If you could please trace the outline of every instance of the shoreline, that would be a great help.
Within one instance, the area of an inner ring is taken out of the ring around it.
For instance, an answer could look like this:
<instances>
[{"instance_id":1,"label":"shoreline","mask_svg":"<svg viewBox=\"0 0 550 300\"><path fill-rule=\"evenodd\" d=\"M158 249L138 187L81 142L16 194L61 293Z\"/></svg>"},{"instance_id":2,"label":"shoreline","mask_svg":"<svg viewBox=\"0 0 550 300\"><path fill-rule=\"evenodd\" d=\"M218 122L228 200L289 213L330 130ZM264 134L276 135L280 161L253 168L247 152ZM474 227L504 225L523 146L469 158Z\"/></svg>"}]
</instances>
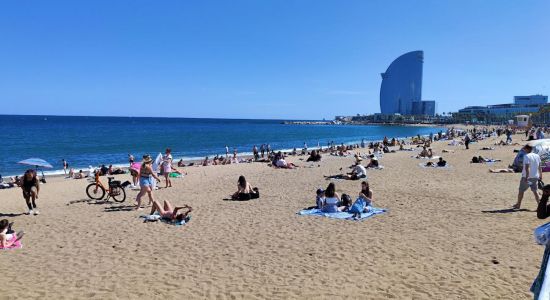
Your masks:
<instances>
[{"instance_id":1,"label":"shoreline","mask_svg":"<svg viewBox=\"0 0 550 300\"><path fill-rule=\"evenodd\" d=\"M537 207L532 195L526 195L523 206L526 210L512 213L499 213L514 203L519 175L511 173L490 174L487 169L504 167L513 160L515 146L496 146L494 151L480 151L481 147L492 145L498 138L489 138L472 145L470 150L441 141L431 144L437 155L442 155L451 167L447 169L432 169L419 167L425 160L411 158L412 153L405 151L384 154L379 160L385 169L366 171L374 195L372 204L389 211L363 221L351 221L296 215L298 211L315 203L315 190L333 181L338 194L346 193L355 198L361 181L325 180L323 176L346 172L354 158L325 155L320 163L307 163L304 156L288 156L288 160L302 167L294 170L272 169L262 162L187 168L188 175L172 180L174 186L154 191L155 200L193 206L192 221L181 227L158 223L144 223L139 216L149 212L131 210L137 191L127 190L127 199L124 203L90 201L85 194L86 180L68 180L53 178L41 186L38 204L41 214L37 216L25 216L25 203L18 188L0 190L5 217L15 222L15 229L25 231L22 250L11 250L0 257L0 266L9 285L0 287L0 292L6 297L78 298L94 294L92 298L183 297L187 299L216 298L234 294L238 298L363 298L368 290L368 298L463 299L530 299L529 285L536 276L544 248L533 243L532 230L540 224L533 210ZM224 201L235 189L237 178L243 174L261 193L260 199L249 201ZM503 159L491 165L468 163L473 154ZM354 256L354 267L349 267L349 255L359 251L364 254ZM127 174L114 176L120 181L131 180ZM348 278L350 283L342 285L341 278ZM453 153L442 153L442 149L453 149ZM18 261L18 268L10 268L14 261ZM113 280L104 281L107 273Z\"/></svg>"}]
</instances>

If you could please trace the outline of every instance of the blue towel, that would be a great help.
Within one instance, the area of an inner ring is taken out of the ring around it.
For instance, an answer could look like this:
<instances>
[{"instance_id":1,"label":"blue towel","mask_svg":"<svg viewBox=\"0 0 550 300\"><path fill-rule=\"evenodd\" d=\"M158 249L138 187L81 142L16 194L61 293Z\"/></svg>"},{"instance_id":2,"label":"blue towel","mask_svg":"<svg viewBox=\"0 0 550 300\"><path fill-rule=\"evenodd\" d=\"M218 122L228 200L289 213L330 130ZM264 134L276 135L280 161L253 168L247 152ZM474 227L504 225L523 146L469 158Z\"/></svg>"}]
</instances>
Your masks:
<instances>
[{"instance_id":1,"label":"blue towel","mask_svg":"<svg viewBox=\"0 0 550 300\"><path fill-rule=\"evenodd\" d=\"M297 213L299 215L309 215L322 216L331 218L351 220L363 220L378 214L382 214L388 210L374 207L369 207L369 212L361 213L361 216L354 218L352 214L347 212L327 213L322 212L320 209L316 209L302 210Z\"/></svg>"}]
</instances>

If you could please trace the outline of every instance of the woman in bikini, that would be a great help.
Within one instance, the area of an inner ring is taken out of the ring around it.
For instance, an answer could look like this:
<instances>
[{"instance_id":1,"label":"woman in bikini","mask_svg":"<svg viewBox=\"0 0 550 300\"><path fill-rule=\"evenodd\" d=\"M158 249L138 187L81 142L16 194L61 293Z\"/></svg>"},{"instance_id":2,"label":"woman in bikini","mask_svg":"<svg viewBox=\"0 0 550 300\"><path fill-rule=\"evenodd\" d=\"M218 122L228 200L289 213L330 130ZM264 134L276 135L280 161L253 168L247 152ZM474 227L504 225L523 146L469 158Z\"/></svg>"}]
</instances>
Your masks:
<instances>
[{"instance_id":1,"label":"woman in bikini","mask_svg":"<svg viewBox=\"0 0 550 300\"><path fill-rule=\"evenodd\" d=\"M180 222L183 220L187 222L189 218L188 214L192 211L192 207L186 205L179 207L173 207L169 201L165 200L162 207L158 201L154 200L151 211L151 215L158 211L159 215L164 219L171 222ZM185 209L187 211L178 213L180 209Z\"/></svg>"}]
</instances>

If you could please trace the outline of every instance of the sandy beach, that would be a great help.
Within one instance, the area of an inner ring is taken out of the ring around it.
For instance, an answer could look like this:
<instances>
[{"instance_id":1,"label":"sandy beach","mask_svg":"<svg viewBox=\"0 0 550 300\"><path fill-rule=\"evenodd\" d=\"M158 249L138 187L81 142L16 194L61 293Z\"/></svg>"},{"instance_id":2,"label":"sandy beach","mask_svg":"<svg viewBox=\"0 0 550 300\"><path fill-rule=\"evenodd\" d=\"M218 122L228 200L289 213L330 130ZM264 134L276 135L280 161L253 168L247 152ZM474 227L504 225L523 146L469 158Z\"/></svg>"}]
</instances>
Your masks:
<instances>
[{"instance_id":1,"label":"sandy beach","mask_svg":"<svg viewBox=\"0 0 550 300\"><path fill-rule=\"evenodd\" d=\"M420 160L412 158L413 152L386 153L379 162L386 167L382 170L369 170L368 177L374 193L374 205L389 211L360 222L298 215L297 211L314 204L316 189L330 183L322 176L340 173L353 163L353 157L342 158L325 155L320 163L307 163L296 156L288 159L303 168L292 170L273 169L262 163L185 168L189 175L173 181L174 187L155 191L156 200L191 205L194 209L191 222L181 227L160 223L144 223L139 216L147 212L131 210L137 192L128 190L125 203L98 203L88 200L84 190L88 181L51 178L42 186L38 203L40 216L25 216L26 206L19 188L0 190L1 216L15 223L15 230L25 230L22 249L1 252L0 260L4 283L0 287L0 298L91 299L137 298L230 299L531 299L529 288L537 273L544 248L534 243L533 229L545 222L536 218L536 203L532 195L526 194L523 204L524 211L507 212L516 199L520 174L490 174L489 168L503 168L510 164L519 146L498 146L492 151L480 151L480 147L492 145L498 139L492 138L470 146L470 150L440 142L432 144L436 155L442 155L452 167L445 169L419 168ZM261 199L241 202L224 201L236 188L238 175L245 175L251 184L260 188ZM360 189L360 181L335 181L338 192L356 196ZM474 155L503 159L492 165L468 163ZM456 152L440 154L445 147ZM129 175L118 175L121 180L130 180ZM514 141L520 141L522 137L516 134Z\"/></svg>"}]
</instances>

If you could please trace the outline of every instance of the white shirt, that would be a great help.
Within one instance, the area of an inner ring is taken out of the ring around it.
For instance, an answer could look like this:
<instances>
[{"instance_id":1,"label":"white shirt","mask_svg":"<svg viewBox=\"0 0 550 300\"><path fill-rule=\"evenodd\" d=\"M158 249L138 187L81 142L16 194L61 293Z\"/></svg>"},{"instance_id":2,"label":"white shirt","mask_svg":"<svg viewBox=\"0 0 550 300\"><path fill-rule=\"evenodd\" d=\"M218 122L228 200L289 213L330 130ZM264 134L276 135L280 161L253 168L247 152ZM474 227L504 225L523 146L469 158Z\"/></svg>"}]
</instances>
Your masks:
<instances>
[{"instance_id":1,"label":"white shirt","mask_svg":"<svg viewBox=\"0 0 550 300\"><path fill-rule=\"evenodd\" d=\"M523 177L532 178L537 178L537 180L540 176L539 171L539 167L541 163L541 160L539 155L531 152L531 153L526 154L523 159L523 164L522 177ZM529 164L529 172L528 177L526 175L526 170L525 166Z\"/></svg>"},{"instance_id":2,"label":"white shirt","mask_svg":"<svg viewBox=\"0 0 550 300\"><path fill-rule=\"evenodd\" d=\"M354 170L358 177L360 177L364 175L366 176L366 171L365 167L361 165L357 165Z\"/></svg>"}]
</instances>

